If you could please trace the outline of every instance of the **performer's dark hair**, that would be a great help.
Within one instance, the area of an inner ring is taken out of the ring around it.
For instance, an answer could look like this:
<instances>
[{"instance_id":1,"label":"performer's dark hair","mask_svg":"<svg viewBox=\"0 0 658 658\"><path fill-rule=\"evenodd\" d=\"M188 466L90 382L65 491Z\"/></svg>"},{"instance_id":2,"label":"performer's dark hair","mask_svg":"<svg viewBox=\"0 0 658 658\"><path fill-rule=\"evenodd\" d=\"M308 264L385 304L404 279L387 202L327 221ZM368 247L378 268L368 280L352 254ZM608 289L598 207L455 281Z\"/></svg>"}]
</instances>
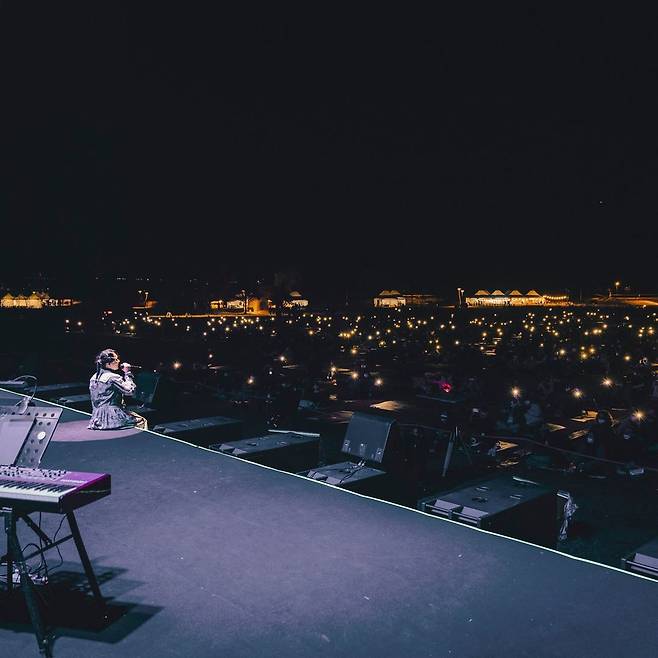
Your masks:
<instances>
[{"instance_id":1,"label":"performer's dark hair","mask_svg":"<svg viewBox=\"0 0 658 658\"><path fill-rule=\"evenodd\" d=\"M107 364L111 363L118 356L116 350L109 348L103 350L97 355L95 359L96 369L96 379L100 376L102 369L106 368Z\"/></svg>"}]
</instances>

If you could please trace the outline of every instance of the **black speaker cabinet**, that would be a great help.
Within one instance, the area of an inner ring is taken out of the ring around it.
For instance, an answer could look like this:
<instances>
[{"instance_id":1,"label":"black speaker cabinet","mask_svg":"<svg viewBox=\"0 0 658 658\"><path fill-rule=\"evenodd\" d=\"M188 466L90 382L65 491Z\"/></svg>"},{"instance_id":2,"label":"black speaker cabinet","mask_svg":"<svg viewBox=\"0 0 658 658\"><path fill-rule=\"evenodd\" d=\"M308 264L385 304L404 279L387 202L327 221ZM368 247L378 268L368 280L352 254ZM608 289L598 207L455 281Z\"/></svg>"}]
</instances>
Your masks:
<instances>
[{"instance_id":1,"label":"black speaker cabinet","mask_svg":"<svg viewBox=\"0 0 658 658\"><path fill-rule=\"evenodd\" d=\"M400 450L400 443L397 422L389 417L385 417L374 414L355 412L350 420L342 446L342 452L367 462L382 464L395 459L393 453Z\"/></svg>"},{"instance_id":2,"label":"black speaker cabinet","mask_svg":"<svg viewBox=\"0 0 658 658\"><path fill-rule=\"evenodd\" d=\"M275 432L267 435L223 443L211 444L210 448L219 452L282 470L294 472L314 467L318 464L319 446L319 436L289 432Z\"/></svg>"},{"instance_id":3,"label":"black speaker cabinet","mask_svg":"<svg viewBox=\"0 0 658 658\"><path fill-rule=\"evenodd\" d=\"M242 430L242 421L220 416L184 420L156 425L153 431L180 439L199 446L207 447L218 442L236 439L240 437Z\"/></svg>"},{"instance_id":4,"label":"black speaker cabinet","mask_svg":"<svg viewBox=\"0 0 658 658\"><path fill-rule=\"evenodd\" d=\"M55 400L58 398L85 393L89 391L89 381L80 382L56 383L38 386L36 392L36 397L47 400Z\"/></svg>"},{"instance_id":5,"label":"black speaker cabinet","mask_svg":"<svg viewBox=\"0 0 658 658\"><path fill-rule=\"evenodd\" d=\"M299 414L295 422L295 429L311 433L316 433L320 435L320 463L331 463L339 461L343 458L341 450L347 427L353 414L352 412L343 410L330 412L314 411L307 415Z\"/></svg>"},{"instance_id":6,"label":"black speaker cabinet","mask_svg":"<svg viewBox=\"0 0 658 658\"><path fill-rule=\"evenodd\" d=\"M462 523L555 549L558 535L556 504L557 490L514 479L512 476L500 476L481 483L426 497L420 500L417 507L422 511Z\"/></svg>"},{"instance_id":7,"label":"black speaker cabinet","mask_svg":"<svg viewBox=\"0 0 658 658\"><path fill-rule=\"evenodd\" d=\"M79 394L62 396L56 399L57 403L66 407L80 411L91 412L92 406L90 395L88 392Z\"/></svg>"},{"instance_id":8,"label":"black speaker cabinet","mask_svg":"<svg viewBox=\"0 0 658 658\"><path fill-rule=\"evenodd\" d=\"M622 559L621 564L623 569L636 573L652 577L658 580L658 538L656 538L643 545Z\"/></svg>"}]
</instances>

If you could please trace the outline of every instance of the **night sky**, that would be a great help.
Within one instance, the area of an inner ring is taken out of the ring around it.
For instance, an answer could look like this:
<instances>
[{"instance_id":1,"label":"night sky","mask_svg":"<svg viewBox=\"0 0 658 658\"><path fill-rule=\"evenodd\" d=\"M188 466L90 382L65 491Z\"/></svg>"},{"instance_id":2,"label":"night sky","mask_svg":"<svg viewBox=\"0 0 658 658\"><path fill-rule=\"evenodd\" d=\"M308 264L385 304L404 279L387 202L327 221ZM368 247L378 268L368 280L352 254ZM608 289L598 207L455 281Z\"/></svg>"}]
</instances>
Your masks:
<instances>
[{"instance_id":1,"label":"night sky","mask_svg":"<svg viewBox=\"0 0 658 658\"><path fill-rule=\"evenodd\" d=\"M147 3L29 3L4 1L0 8L2 70L2 176L0 202L3 230L2 272L40 271L81 277L113 271L249 276L289 268L300 270L307 288L366 281L376 288L533 287L554 289L602 286L617 278L657 292L654 254L658 203L658 53L655 16L558 13L474 7L422 15L403 5L387 15L379 6L362 15L321 4L303 13L286 14L278 7L245 7L242 13Z\"/></svg>"}]
</instances>

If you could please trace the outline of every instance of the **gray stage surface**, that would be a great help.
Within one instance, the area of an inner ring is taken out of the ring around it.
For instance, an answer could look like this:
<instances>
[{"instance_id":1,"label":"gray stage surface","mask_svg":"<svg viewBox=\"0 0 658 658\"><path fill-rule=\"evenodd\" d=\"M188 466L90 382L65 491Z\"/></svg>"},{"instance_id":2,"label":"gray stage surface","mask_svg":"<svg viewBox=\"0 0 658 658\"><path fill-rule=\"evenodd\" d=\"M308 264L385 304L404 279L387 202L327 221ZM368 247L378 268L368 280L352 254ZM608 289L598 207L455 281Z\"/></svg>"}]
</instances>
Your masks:
<instances>
[{"instance_id":1,"label":"gray stage surface","mask_svg":"<svg viewBox=\"0 0 658 658\"><path fill-rule=\"evenodd\" d=\"M219 656L239 657L354 656L656 656L658 585L651 581L366 498L146 432L102 433L85 430L86 415L67 411L41 466L112 473L112 495L77 511L76 516L108 605L108 622L97 626L88 613L89 598L72 541L62 549L64 564L42 593L55 634L54 656L114 657ZM4 603L0 632L2 656L37 655L36 644L19 598ZM44 514L43 526L53 533L61 517ZM31 540L28 531L21 532L22 544Z\"/></svg>"}]
</instances>

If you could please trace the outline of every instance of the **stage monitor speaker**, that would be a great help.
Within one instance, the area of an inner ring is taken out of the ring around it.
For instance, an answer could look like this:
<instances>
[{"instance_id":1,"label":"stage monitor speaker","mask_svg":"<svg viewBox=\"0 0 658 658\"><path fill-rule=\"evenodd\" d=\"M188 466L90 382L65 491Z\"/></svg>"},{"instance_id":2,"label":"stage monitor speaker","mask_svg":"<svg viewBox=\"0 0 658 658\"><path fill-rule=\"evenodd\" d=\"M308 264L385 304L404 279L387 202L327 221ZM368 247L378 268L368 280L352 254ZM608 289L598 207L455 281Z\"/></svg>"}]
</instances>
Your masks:
<instances>
[{"instance_id":1,"label":"stage monitor speaker","mask_svg":"<svg viewBox=\"0 0 658 658\"><path fill-rule=\"evenodd\" d=\"M175 437L196 445L206 447L219 442L239 439L242 432L242 420L218 416L214 416L159 424L154 427L153 431L162 434Z\"/></svg>"},{"instance_id":2,"label":"stage monitor speaker","mask_svg":"<svg viewBox=\"0 0 658 658\"><path fill-rule=\"evenodd\" d=\"M556 490L505 475L476 484L427 497L420 500L417 506L421 511L493 532L555 549L558 536Z\"/></svg>"},{"instance_id":3,"label":"stage monitor speaker","mask_svg":"<svg viewBox=\"0 0 658 658\"><path fill-rule=\"evenodd\" d=\"M390 418L359 412L355 412L350 420L342 446L342 452L367 461L381 464L385 458L390 457L386 453L391 443L400 443L396 440L399 436L397 422Z\"/></svg>"},{"instance_id":4,"label":"stage monitor speaker","mask_svg":"<svg viewBox=\"0 0 658 658\"><path fill-rule=\"evenodd\" d=\"M658 580L658 537L640 547L625 557L621 559L622 568L628 571L652 577Z\"/></svg>"},{"instance_id":5,"label":"stage monitor speaker","mask_svg":"<svg viewBox=\"0 0 658 658\"><path fill-rule=\"evenodd\" d=\"M77 382L57 383L38 386L36 392L37 397L48 400L55 399L68 395L73 395L88 392L89 388L89 381L84 381L82 382Z\"/></svg>"},{"instance_id":6,"label":"stage monitor speaker","mask_svg":"<svg viewBox=\"0 0 658 658\"><path fill-rule=\"evenodd\" d=\"M89 413L92 411L92 405L91 398L89 393L82 393L80 394L63 396L56 399L56 403L68 408Z\"/></svg>"},{"instance_id":7,"label":"stage monitor speaker","mask_svg":"<svg viewBox=\"0 0 658 658\"><path fill-rule=\"evenodd\" d=\"M314 467L318 464L319 446L319 435L300 434L293 432L275 432L267 435L223 443L209 445L211 449L246 460L290 472L295 472Z\"/></svg>"},{"instance_id":8,"label":"stage monitor speaker","mask_svg":"<svg viewBox=\"0 0 658 658\"><path fill-rule=\"evenodd\" d=\"M339 488L345 489L378 498L389 499L388 492L390 485L390 478L384 471L370 467L360 467L356 464L351 462L342 462L305 471L299 474L314 480L324 482Z\"/></svg>"}]
</instances>

